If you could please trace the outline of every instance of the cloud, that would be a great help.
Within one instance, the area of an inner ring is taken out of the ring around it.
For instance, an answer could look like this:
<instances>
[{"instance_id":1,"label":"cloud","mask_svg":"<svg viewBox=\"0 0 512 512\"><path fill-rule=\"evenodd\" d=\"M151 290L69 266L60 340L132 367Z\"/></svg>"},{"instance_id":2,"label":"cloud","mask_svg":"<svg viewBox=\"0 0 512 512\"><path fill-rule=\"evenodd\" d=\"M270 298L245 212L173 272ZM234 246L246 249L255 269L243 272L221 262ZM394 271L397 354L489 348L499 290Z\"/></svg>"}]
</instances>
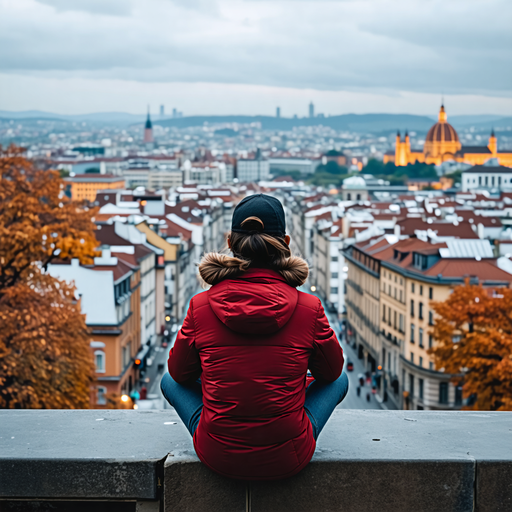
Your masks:
<instances>
[{"instance_id":1,"label":"cloud","mask_svg":"<svg viewBox=\"0 0 512 512\"><path fill-rule=\"evenodd\" d=\"M131 0L36 0L40 3L53 7L58 11L81 11L96 14L101 14L119 16L128 16L131 12Z\"/></svg>"},{"instance_id":2,"label":"cloud","mask_svg":"<svg viewBox=\"0 0 512 512\"><path fill-rule=\"evenodd\" d=\"M438 94L472 94L510 97L512 78L511 32L508 26L512 11L512 3L507 0L377 0L338 1L308 0L21 0L0 0L0 68L1 72L47 77L123 80L166 83L189 82L228 83L321 90L370 91L391 95L401 91Z\"/></svg>"}]
</instances>

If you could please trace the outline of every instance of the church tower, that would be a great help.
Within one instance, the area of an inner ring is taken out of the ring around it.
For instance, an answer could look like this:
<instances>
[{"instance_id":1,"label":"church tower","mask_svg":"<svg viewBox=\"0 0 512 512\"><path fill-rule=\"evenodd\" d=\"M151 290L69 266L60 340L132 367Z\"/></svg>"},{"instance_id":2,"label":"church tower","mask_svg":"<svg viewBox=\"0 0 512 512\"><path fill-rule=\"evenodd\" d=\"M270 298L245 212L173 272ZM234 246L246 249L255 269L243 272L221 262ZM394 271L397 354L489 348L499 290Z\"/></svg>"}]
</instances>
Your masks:
<instances>
[{"instance_id":1,"label":"church tower","mask_svg":"<svg viewBox=\"0 0 512 512\"><path fill-rule=\"evenodd\" d=\"M152 125L150 117L149 108L148 106L148 111L146 123L145 122L144 137L143 142L146 144L150 144L154 142Z\"/></svg>"},{"instance_id":2,"label":"church tower","mask_svg":"<svg viewBox=\"0 0 512 512\"><path fill-rule=\"evenodd\" d=\"M488 147L492 154L492 157L495 158L497 157L497 139L494 132L494 129L492 129L489 141Z\"/></svg>"}]
</instances>

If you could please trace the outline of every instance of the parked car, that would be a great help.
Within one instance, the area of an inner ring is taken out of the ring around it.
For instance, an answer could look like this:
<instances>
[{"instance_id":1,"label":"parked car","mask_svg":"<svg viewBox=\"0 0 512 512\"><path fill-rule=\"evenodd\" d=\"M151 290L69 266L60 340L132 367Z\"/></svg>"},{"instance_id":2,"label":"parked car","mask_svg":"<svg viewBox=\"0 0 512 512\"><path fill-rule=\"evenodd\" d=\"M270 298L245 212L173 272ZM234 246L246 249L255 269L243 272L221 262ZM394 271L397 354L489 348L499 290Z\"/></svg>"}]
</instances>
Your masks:
<instances>
[{"instance_id":1,"label":"parked car","mask_svg":"<svg viewBox=\"0 0 512 512\"><path fill-rule=\"evenodd\" d=\"M348 360L347 359L346 370L349 371L353 371L354 368L353 363L352 361Z\"/></svg>"}]
</instances>

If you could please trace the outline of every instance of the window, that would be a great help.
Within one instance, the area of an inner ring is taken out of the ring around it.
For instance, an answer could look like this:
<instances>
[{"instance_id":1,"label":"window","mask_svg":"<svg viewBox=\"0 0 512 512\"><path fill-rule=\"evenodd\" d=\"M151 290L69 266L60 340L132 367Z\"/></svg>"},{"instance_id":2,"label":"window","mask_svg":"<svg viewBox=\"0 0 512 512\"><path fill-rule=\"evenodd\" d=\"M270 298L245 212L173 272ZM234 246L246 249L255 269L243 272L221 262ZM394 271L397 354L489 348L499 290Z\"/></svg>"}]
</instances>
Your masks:
<instances>
[{"instance_id":1,"label":"window","mask_svg":"<svg viewBox=\"0 0 512 512\"><path fill-rule=\"evenodd\" d=\"M423 285L420 285L420 287L419 294L422 295L423 295Z\"/></svg>"},{"instance_id":2,"label":"window","mask_svg":"<svg viewBox=\"0 0 512 512\"><path fill-rule=\"evenodd\" d=\"M97 387L97 405L105 405L107 404L106 395L107 391L106 387L100 386L101 387Z\"/></svg>"},{"instance_id":3,"label":"window","mask_svg":"<svg viewBox=\"0 0 512 512\"><path fill-rule=\"evenodd\" d=\"M385 323L386 319L386 307L384 304L383 306L382 319Z\"/></svg>"},{"instance_id":4,"label":"window","mask_svg":"<svg viewBox=\"0 0 512 512\"><path fill-rule=\"evenodd\" d=\"M433 311L429 310L429 325L434 325L434 318Z\"/></svg>"},{"instance_id":5,"label":"window","mask_svg":"<svg viewBox=\"0 0 512 512\"><path fill-rule=\"evenodd\" d=\"M397 275L395 275L394 280L396 284L397 282Z\"/></svg>"},{"instance_id":6,"label":"window","mask_svg":"<svg viewBox=\"0 0 512 512\"><path fill-rule=\"evenodd\" d=\"M413 397L414 399L414 376L411 374L409 374L409 390L411 400Z\"/></svg>"},{"instance_id":7,"label":"window","mask_svg":"<svg viewBox=\"0 0 512 512\"><path fill-rule=\"evenodd\" d=\"M403 290L400 290L399 294L400 298L400 300L399 298L400 302L403 302Z\"/></svg>"},{"instance_id":8,"label":"window","mask_svg":"<svg viewBox=\"0 0 512 512\"><path fill-rule=\"evenodd\" d=\"M413 283L411 283L411 292L414 293L415 291L415 284Z\"/></svg>"},{"instance_id":9,"label":"window","mask_svg":"<svg viewBox=\"0 0 512 512\"><path fill-rule=\"evenodd\" d=\"M410 339L411 343L414 343L414 337L415 329L414 324L411 324L411 329L410 333L411 335Z\"/></svg>"},{"instance_id":10,"label":"window","mask_svg":"<svg viewBox=\"0 0 512 512\"><path fill-rule=\"evenodd\" d=\"M448 383L446 382L441 382L439 386L439 403L442 404L448 404Z\"/></svg>"},{"instance_id":11,"label":"window","mask_svg":"<svg viewBox=\"0 0 512 512\"><path fill-rule=\"evenodd\" d=\"M433 344L433 339L432 335L429 335L428 340L428 344L429 348L432 348Z\"/></svg>"},{"instance_id":12,"label":"window","mask_svg":"<svg viewBox=\"0 0 512 512\"><path fill-rule=\"evenodd\" d=\"M388 295L391 296L391 285L388 285Z\"/></svg>"},{"instance_id":13,"label":"window","mask_svg":"<svg viewBox=\"0 0 512 512\"><path fill-rule=\"evenodd\" d=\"M394 291L394 298L396 301L397 297L397 289L395 286Z\"/></svg>"},{"instance_id":14,"label":"window","mask_svg":"<svg viewBox=\"0 0 512 512\"><path fill-rule=\"evenodd\" d=\"M394 328L396 331L397 327L397 313L398 312L394 311Z\"/></svg>"},{"instance_id":15,"label":"window","mask_svg":"<svg viewBox=\"0 0 512 512\"><path fill-rule=\"evenodd\" d=\"M337 272L333 272L332 274L331 272L331 277L334 278L338 278L338 274Z\"/></svg>"},{"instance_id":16,"label":"window","mask_svg":"<svg viewBox=\"0 0 512 512\"><path fill-rule=\"evenodd\" d=\"M419 346L423 348L423 329L421 328L419 328L419 336L418 340L419 342Z\"/></svg>"},{"instance_id":17,"label":"window","mask_svg":"<svg viewBox=\"0 0 512 512\"><path fill-rule=\"evenodd\" d=\"M419 305L419 319L423 319L423 303L420 302Z\"/></svg>"},{"instance_id":18,"label":"window","mask_svg":"<svg viewBox=\"0 0 512 512\"><path fill-rule=\"evenodd\" d=\"M433 362L429 362L429 370L432 370L433 372L434 368L434 364Z\"/></svg>"},{"instance_id":19,"label":"window","mask_svg":"<svg viewBox=\"0 0 512 512\"><path fill-rule=\"evenodd\" d=\"M338 287L331 287L331 294L337 294L338 292Z\"/></svg>"},{"instance_id":20,"label":"window","mask_svg":"<svg viewBox=\"0 0 512 512\"><path fill-rule=\"evenodd\" d=\"M423 379L419 379L419 398L423 400L424 396L424 381Z\"/></svg>"},{"instance_id":21,"label":"window","mask_svg":"<svg viewBox=\"0 0 512 512\"><path fill-rule=\"evenodd\" d=\"M99 373L104 373L105 371L105 354L104 352L100 350L96 350L94 353L95 358L96 372Z\"/></svg>"},{"instance_id":22,"label":"window","mask_svg":"<svg viewBox=\"0 0 512 512\"><path fill-rule=\"evenodd\" d=\"M414 354L412 351L410 354L410 359L411 363L414 363Z\"/></svg>"},{"instance_id":23,"label":"window","mask_svg":"<svg viewBox=\"0 0 512 512\"><path fill-rule=\"evenodd\" d=\"M433 299L433 288L431 287L429 287L429 299Z\"/></svg>"},{"instance_id":24,"label":"window","mask_svg":"<svg viewBox=\"0 0 512 512\"><path fill-rule=\"evenodd\" d=\"M462 405L462 398L463 400L462 391L462 386L456 386L455 389L455 405L459 406Z\"/></svg>"},{"instance_id":25,"label":"window","mask_svg":"<svg viewBox=\"0 0 512 512\"><path fill-rule=\"evenodd\" d=\"M414 300L411 300L410 305L410 313L413 318L414 316Z\"/></svg>"},{"instance_id":26,"label":"window","mask_svg":"<svg viewBox=\"0 0 512 512\"><path fill-rule=\"evenodd\" d=\"M419 366L422 367L423 367L423 357L420 356L419 359Z\"/></svg>"},{"instance_id":27,"label":"window","mask_svg":"<svg viewBox=\"0 0 512 512\"><path fill-rule=\"evenodd\" d=\"M404 317L401 313L399 316L399 331L403 333L404 331Z\"/></svg>"},{"instance_id":28,"label":"window","mask_svg":"<svg viewBox=\"0 0 512 512\"><path fill-rule=\"evenodd\" d=\"M332 256L331 259L332 262L336 262L338 261L338 257L336 256Z\"/></svg>"}]
</instances>

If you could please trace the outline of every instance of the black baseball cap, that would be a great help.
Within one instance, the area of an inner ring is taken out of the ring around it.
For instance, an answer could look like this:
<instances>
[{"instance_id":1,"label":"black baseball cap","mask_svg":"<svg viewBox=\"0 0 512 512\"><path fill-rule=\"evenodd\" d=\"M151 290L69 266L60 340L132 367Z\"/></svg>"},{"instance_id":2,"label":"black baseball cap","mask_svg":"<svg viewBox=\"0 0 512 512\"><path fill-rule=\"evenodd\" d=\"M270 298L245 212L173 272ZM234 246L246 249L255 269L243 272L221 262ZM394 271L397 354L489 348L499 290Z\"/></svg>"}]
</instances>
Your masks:
<instances>
[{"instance_id":1,"label":"black baseball cap","mask_svg":"<svg viewBox=\"0 0 512 512\"><path fill-rule=\"evenodd\" d=\"M233 214L231 231L248 234L252 231L242 228L242 223L248 218L253 216L258 218L262 221L264 226L262 232L273 235L284 237L286 232L285 213L282 205L280 201L274 197L263 194L256 194L245 197L236 207Z\"/></svg>"}]
</instances>

